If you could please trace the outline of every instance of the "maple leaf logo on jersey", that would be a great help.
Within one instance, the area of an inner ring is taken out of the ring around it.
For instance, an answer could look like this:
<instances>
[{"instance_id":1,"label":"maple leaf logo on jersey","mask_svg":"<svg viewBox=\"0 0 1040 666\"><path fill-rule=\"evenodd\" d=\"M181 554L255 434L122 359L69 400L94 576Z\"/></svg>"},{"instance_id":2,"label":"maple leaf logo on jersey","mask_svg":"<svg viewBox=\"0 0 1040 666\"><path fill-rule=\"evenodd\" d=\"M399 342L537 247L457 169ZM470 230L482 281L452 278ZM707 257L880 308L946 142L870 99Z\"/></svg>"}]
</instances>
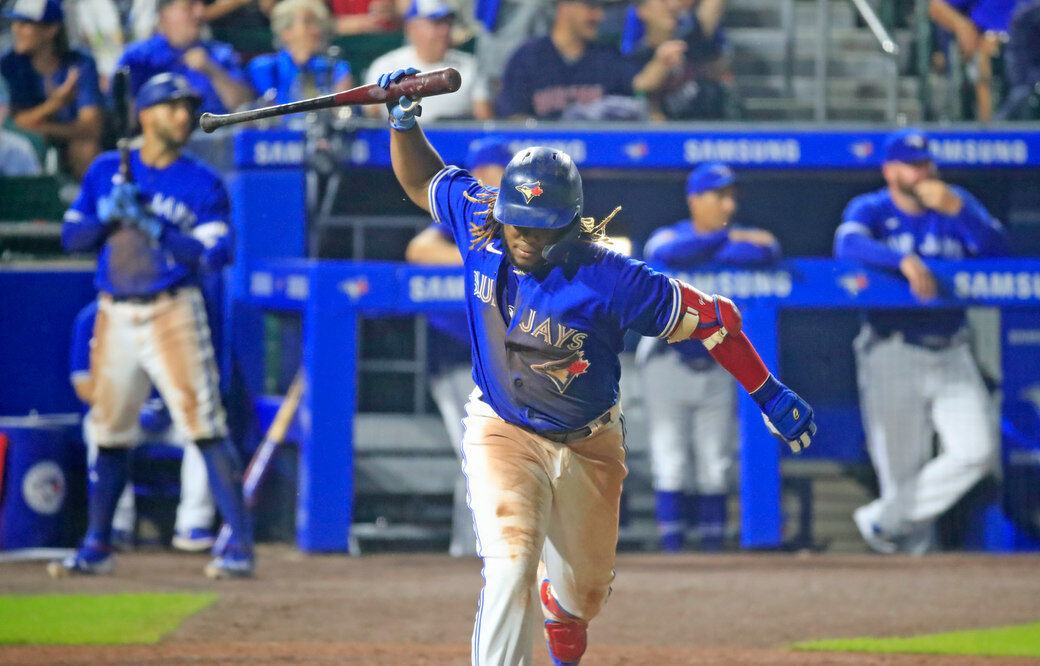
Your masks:
<instances>
[{"instance_id":1,"label":"maple leaf logo on jersey","mask_svg":"<svg viewBox=\"0 0 1040 666\"><path fill-rule=\"evenodd\" d=\"M529 204L533 198L540 196L544 192L540 186L540 181L523 183L514 187L525 197L525 203Z\"/></svg>"},{"instance_id":2,"label":"maple leaf logo on jersey","mask_svg":"<svg viewBox=\"0 0 1040 666\"><path fill-rule=\"evenodd\" d=\"M554 384L560 393L564 393L575 378L586 373L591 363L585 360L583 351L577 351L563 359L530 366L532 370L548 377Z\"/></svg>"}]
</instances>

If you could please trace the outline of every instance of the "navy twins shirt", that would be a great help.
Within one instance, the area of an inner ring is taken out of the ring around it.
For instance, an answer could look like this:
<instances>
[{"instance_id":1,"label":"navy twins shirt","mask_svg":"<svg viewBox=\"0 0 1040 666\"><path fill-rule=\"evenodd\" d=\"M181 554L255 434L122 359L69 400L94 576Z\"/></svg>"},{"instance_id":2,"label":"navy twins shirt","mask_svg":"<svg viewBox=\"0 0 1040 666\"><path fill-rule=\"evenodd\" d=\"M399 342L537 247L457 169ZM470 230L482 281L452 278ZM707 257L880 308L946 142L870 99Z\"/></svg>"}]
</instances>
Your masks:
<instances>
[{"instance_id":1,"label":"navy twins shirt","mask_svg":"<svg viewBox=\"0 0 1040 666\"><path fill-rule=\"evenodd\" d=\"M834 245L835 258L851 259L876 268L898 270L901 261L907 254L915 253L927 262L928 258L954 260L969 257L1003 256L1007 254L1007 235L1000 222L993 218L978 200L962 188L950 185L963 202L962 210L953 217L930 209L918 214L906 213L896 206L887 187L856 197L849 204L844 212L842 224L836 230ZM911 341L931 336L949 337L964 325L964 314L962 309L941 309L926 311L912 310L871 312L866 318L880 335L886 336L894 332L902 332Z\"/></svg>"},{"instance_id":2,"label":"navy twins shirt","mask_svg":"<svg viewBox=\"0 0 1040 666\"><path fill-rule=\"evenodd\" d=\"M138 150L132 150L130 162L133 178L149 211L165 225L162 242L147 249L149 263L155 269L145 282L124 280L110 264L111 249L106 223L98 218L98 201L111 193L120 163L119 151L104 152L92 163L84 177L79 195L65 214L62 233L64 246L71 251L99 251L95 285L99 290L116 296L148 296L172 287L189 284L199 286L204 273L220 270L231 258L230 202L219 174L196 158L183 154L167 168L158 169L142 163Z\"/></svg>"},{"instance_id":3,"label":"navy twins shirt","mask_svg":"<svg viewBox=\"0 0 1040 666\"><path fill-rule=\"evenodd\" d=\"M636 64L623 56L614 48L597 44L589 44L583 56L575 61L567 61L547 36L528 41L519 48L509 61L504 73L502 87L496 102L496 110L499 117L523 115L547 119L558 119L565 109L577 103L595 102L608 95L632 96L632 80L639 70Z\"/></svg>"},{"instance_id":4,"label":"navy twins shirt","mask_svg":"<svg viewBox=\"0 0 1040 666\"><path fill-rule=\"evenodd\" d=\"M500 237L481 249L471 249L471 224L482 224L485 217L474 215L488 206L465 198L482 193L482 186L466 171L449 166L434 176L429 189L429 204L435 222L449 227L464 259L468 320L475 381L485 400L503 420L544 433L582 427L612 407L618 400L620 369L618 354L623 350L623 335L629 328L645 336L666 337L675 326L680 316L681 295L675 281L639 262L594 244L576 243L567 260L527 274L513 269L505 255Z\"/></svg>"}]
</instances>

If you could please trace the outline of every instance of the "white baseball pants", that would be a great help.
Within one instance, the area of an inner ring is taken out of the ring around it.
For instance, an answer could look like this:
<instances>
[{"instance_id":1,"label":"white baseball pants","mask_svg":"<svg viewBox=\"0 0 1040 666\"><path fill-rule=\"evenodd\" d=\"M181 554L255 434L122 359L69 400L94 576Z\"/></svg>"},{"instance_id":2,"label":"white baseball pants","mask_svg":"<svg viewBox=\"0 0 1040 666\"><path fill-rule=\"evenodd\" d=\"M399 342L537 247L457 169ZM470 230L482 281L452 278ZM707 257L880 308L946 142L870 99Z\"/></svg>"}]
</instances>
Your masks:
<instances>
[{"instance_id":1,"label":"white baseball pants","mask_svg":"<svg viewBox=\"0 0 1040 666\"><path fill-rule=\"evenodd\" d=\"M855 341L859 390L869 453L878 477L881 497L867 505L868 514L881 529L892 534L908 534L935 520L997 466L998 447L990 416L992 404L966 342L935 351L907 343L898 334L879 340L867 326ZM932 457L933 434L939 435L939 455Z\"/></svg>"},{"instance_id":2,"label":"white baseball pants","mask_svg":"<svg viewBox=\"0 0 1040 666\"><path fill-rule=\"evenodd\" d=\"M468 364L448 367L431 378L430 389L460 463L460 469L454 488L452 523L452 533L449 551L451 555L456 557L477 555L476 540L473 524L473 518L468 504L466 479L461 470L463 430L463 418L468 397L475 387L472 377L472 367Z\"/></svg>"},{"instance_id":3,"label":"white baseball pants","mask_svg":"<svg viewBox=\"0 0 1040 666\"><path fill-rule=\"evenodd\" d=\"M610 591L617 543L619 501L625 473L624 427L617 407L612 422L588 438L560 445L502 420L474 391L466 408L463 469L467 477L485 583L480 595L472 642L473 666L514 666L532 663L533 639L542 622L541 605L536 592L538 562L542 559L556 599L565 611L587 622L598 614Z\"/></svg>"}]
</instances>

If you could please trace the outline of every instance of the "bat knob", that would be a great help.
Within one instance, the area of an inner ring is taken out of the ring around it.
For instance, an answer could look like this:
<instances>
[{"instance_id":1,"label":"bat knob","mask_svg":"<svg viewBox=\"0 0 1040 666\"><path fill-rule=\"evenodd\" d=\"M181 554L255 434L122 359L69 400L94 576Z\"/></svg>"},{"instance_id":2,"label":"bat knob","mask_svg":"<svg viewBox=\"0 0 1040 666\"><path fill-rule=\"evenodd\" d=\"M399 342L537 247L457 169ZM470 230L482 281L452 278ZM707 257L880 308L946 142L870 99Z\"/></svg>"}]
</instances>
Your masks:
<instances>
[{"instance_id":1,"label":"bat knob","mask_svg":"<svg viewBox=\"0 0 1040 666\"><path fill-rule=\"evenodd\" d=\"M207 133L211 133L220 126L217 118L213 113L206 112L201 115L199 119L199 125L202 130Z\"/></svg>"}]
</instances>

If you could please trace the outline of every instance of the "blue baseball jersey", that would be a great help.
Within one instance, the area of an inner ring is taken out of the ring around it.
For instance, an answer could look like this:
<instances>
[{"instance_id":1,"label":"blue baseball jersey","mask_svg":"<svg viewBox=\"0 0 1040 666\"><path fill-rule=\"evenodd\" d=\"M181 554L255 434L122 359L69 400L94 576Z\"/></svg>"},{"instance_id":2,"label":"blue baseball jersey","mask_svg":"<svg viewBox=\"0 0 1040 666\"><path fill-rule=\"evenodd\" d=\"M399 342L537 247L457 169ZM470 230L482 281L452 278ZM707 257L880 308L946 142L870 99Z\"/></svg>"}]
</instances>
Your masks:
<instances>
[{"instance_id":1,"label":"blue baseball jersey","mask_svg":"<svg viewBox=\"0 0 1040 666\"><path fill-rule=\"evenodd\" d=\"M76 120L80 110L89 107L102 107L102 100L95 60L90 56L77 50L70 50L61 56L57 70L46 77L39 74L32 65L30 57L9 51L0 60L0 72L8 83L11 110L18 112L35 107L43 103L53 91L65 81L71 69L75 68L79 72L74 99L51 118L54 122L68 123Z\"/></svg>"},{"instance_id":2,"label":"blue baseball jersey","mask_svg":"<svg viewBox=\"0 0 1040 666\"><path fill-rule=\"evenodd\" d=\"M772 265L781 258L781 252L778 244L766 247L743 241L729 240L730 228L705 233L697 230L688 218L674 224L657 229L650 237L644 246L644 259L649 263L669 271L691 270L702 264L718 264L742 267L755 267ZM700 341L688 340L675 343L666 347L680 353L685 360L694 367L705 369L714 366L714 359ZM659 352L665 348L662 342L655 351Z\"/></svg>"},{"instance_id":3,"label":"blue baseball jersey","mask_svg":"<svg viewBox=\"0 0 1040 666\"><path fill-rule=\"evenodd\" d=\"M511 58L504 72L502 88L496 101L497 116L524 115L547 119L558 119L565 109L577 103L595 102L607 95L632 96L632 79L638 72L638 66L614 48L598 44L589 44L583 56L576 61L568 61L559 52L547 36L531 40L521 46Z\"/></svg>"},{"instance_id":4,"label":"blue baseball jersey","mask_svg":"<svg viewBox=\"0 0 1040 666\"><path fill-rule=\"evenodd\" d=\"M196 47L204 48L213 62L223 69L230 78L240 83L249 84L241 67L238 55L230 45L212 40L203 40L186 49L174 48L161 33L129 45L121 57L117 67L129 67L130 91L135 95L142 85L153 76L166 71L184 75L193 89L203 97L200 111L220 114L228 112L207 75L184 64L183 56L186 51Z\"/></svg>"},{"instance_id":5,"label":"blue baseball jersey","mask_svg":"<svg viewBox=\"0 0 1040 666\"><path fill-rule=\"evenodd\" d=\"M328 94L336 91L335 83L351 74L350 66L346 61L333 59L323 55L315 55L301 67L296 64L286 50L278 53L257 56L247 66L248 73L255 91L262 95L271 90L275 90L274 104L282 104L322 94ZM308 86L314 87L312 91L308 91Z\"/></svg>"},{"instance_id":6,"label":"blue baseball jersey","mask_svg":"<svg viewBox=\"0 0 1040 666\"><path fill-rule=\"evenodd\" d=\"M429 348L437 351L429 355L431 367L435 371L445 366L449 366L470 362L469 343L469 327L466 314L452 311L427 314L427 321L436 332L429 342ZM455 242L450 228L438 222L433 222L429 227L434 229L448 240Z\"/></svg>"},{"instance_id":7,"label":"blue baseball jersey","mask_svg":"<svg viewBox=\"0 0 1040 666\"><path fill-rule=\"evenodd\" d=\"M79 377L89 373L90 351L90 342L92 338L97 311L97 301L92 299L77 315L74 321L70 349L69 363L70 373L70 379L74 380Z\"/></svg>"},{"instance_id":8,"label":"blue baseball jersey","mask_svg":"<svg viewBox=\"0 0 1040 666\"><path fill-rule=\"evenodd\" d=\"M1022 4L1024 0L946 0L949 4L960 12L970 17L973 23L982 31L1007 32L1010 19L1017 5Z\"/></svg>"},{"instance_id":9,"label":"blue baseball jersey","mask_svg":"<svg viewBox=\"0 0 1040 666\"><path fill-rule=\"evenodd\" d=\"M167 168L157 169L143 163L137 150L131 153L131 173L149 210L166 226L161 242L148 248L156 272L147 284L137 284L131 288L114 286L124 284L109 263L111 249L107 240L107 225L98 218L98 201L110 193L119 170L119 152L113 151L103 153L92 163L84 177L79 195L65 214L63 230L63 244L71 251L99 251L95 285L100 291L119 296L144 296L177 286L189 284L198 285L203 272L219 270L231 260L230 206L226 189L218 173L192 156L183 154Z\"/></svg>"},{"instance_id":10,"label":"blue baseball jersey","mask_svg":"<svg viewBox=\"0 0 1040 666\"><path fill-rule=\"evenodd\" d=\"M925 259L959 259L969 257L1002 256L1007 254L1007 237L1003 227L976 198L961 187L950 185L963 202L962 210L954 217L930 209L918 214L908 214L896 206L887 188L855 197L846 208L841 225L836 229L834 248L836 258L853 260L881 269L898 270L901 261L907 254L914 253ZM910 340L927 336L950 336L964 325L964 310L951 310L871 312L867 319L882 336L898 331L904 333Z\"/></svg>"},{"instance_id":11,"label":"blue baseball jersey","mask_svg":"<svg viewBox=\"0 0 1040 666\"><path fill-rule=\"evenodd\" d=\"M456 167L447 167L435 176L429 188L429 203L435 222L449 227L464 259L468 320L474 368L473 377L486 402L506 421L541 432L568 430L582 427L617 403L624 332L629 329L646 336L667 337L679 320L681 297L675 281L639 262L594 244L576 243L567 260L530 273L514 270L504 253L503 241L497 237L482 249L471 249L473 224L482 224L485 218L475 214L487 208L466 198L483 192L475 177Z\"/></svg>"}]
</instances>

